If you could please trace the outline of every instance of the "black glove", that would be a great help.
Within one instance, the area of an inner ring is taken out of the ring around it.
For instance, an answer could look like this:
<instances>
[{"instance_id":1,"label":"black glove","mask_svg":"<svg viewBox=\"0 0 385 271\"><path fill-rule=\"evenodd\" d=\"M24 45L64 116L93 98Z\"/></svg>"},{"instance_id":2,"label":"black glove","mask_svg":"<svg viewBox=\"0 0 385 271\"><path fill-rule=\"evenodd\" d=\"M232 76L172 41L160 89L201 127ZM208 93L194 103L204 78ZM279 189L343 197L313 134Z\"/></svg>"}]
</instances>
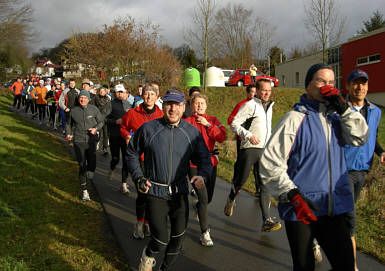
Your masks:
<instances>
[{"instance_id":1,"label":"black glove","mask_svg":"<svg viewBox=\"0 0 385 271\"><path fill-rule=\"evenodd\" d=\"M325 100L329 103L329 107L337 111L337 113L341 115L347 110L349 106L348 105L344 99L340 94L340 91L332 86L327 85L320 88L320 93Z\"/></svg>"},{"instance_id":2,"label":"black glove","mask_svg":"<svg viewBox=\"0 0 385 271\"><path fill-rule=\"evenodd\" d=\"M148 187L146 183L149 180L143 176L139 178L138 178L135 183L136 183L138 191L142 193L146 193Z\"/></svg>"}]
</instances>

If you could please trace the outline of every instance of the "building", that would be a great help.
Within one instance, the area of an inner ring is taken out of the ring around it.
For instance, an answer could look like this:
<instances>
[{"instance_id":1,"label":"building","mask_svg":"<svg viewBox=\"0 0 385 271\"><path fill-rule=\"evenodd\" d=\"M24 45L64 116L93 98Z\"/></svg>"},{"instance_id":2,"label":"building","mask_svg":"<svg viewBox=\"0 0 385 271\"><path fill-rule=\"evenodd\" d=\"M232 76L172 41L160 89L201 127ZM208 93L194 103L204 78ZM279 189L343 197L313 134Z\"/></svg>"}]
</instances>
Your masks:
<instances>
[{"instance_id":1,"label":"building","mask_svg":"<svg viewBox=\"0 0 385 271\"><path fill-rule=\"evenodd\" d=\"M281 64L278 64L275 68L275 74L280 83L280 87L293 88L304 88L305 77L308 69L313 64L322 62L322 52L319 53L298 58L290 60Z\"/></svg>"},{"instance_id":2,"label":"building","mask_svg":"<svg viewBox=\"0 0 385 271\"><path fill-rule=\"evenodd\" d=\"M381 82L385 77L385 27L373 31L356 36L350 39L346 42L333 47L328 48L327 53L327 63L332 66L336 77L336 87L344 92L345 84L349 73L355 69L359 68L368 73L370 79L369 86L368 98L373 102L380 105L385 106L385 84ZM304 88L304 82L307 70L312 65L318 63L322 63L322 52L319 53L291 60L276 66L276 73L277 77L280 81L282 87L297 88Z\"/></svg>"},{"instance_id":3,"label":"building","mask_svg":"<svg viewBox=\"0 0 385 271\"><path fill-rule=\"evenodd\" d=\"M40 60L35 60L34 63L35 65L31 68L30 72L39 76L44 77L54 77L52 76L60 77L60 73L62 69L62 66L54 64L48 59L44 59Z\"/></svg>"},{"instance_id":4,"label":"building","mask_svg":"<svg viewBox=\"0 0 385 271\"><path fill-rule=\"evenodd\" d=\"M385 27L357 36L350 39L345 43L341 45L342 61L341 69L343 82L345 82L349 73L353 70L358 68L364 70L369 76L369 86L368 99L375 103L385 106L385 85L383 81L385 78Z\"/></svg>"}]
</instances>

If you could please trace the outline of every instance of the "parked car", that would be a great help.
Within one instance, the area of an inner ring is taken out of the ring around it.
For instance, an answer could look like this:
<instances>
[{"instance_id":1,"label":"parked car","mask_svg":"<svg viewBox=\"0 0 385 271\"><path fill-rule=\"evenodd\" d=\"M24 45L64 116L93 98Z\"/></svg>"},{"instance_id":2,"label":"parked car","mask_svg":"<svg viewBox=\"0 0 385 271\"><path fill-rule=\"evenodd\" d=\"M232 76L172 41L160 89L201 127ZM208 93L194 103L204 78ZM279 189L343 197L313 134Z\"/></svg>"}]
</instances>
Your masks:
<instances>
[{"instance_id":1,"label":"parked car","mask_svg":"<svg viewBox=\"0 0 385 271\"><path fill-rule=\"evenodd\" d=\"M224 75L224 79L225 85L228 85L229 79L231 75L235 70L226 70L222 69L222 71Z\"/></svg>"},{"instance_id":2,"label":"parked car","mask_svg":"<svg viewBox=\"0 0 385 271\"><path fill-rule=\"evenodd\" d=\"M230 86L246 86L250 84L251 84L250 70L246 69L238 69L230 76L228 84ZM280 81L276 78L272 77L266 75L260 71L256 71L257 75L255 79L256 81L263 78L271 80L271 83L272 87L278 87Z\"/></svg>"}]
</instances>

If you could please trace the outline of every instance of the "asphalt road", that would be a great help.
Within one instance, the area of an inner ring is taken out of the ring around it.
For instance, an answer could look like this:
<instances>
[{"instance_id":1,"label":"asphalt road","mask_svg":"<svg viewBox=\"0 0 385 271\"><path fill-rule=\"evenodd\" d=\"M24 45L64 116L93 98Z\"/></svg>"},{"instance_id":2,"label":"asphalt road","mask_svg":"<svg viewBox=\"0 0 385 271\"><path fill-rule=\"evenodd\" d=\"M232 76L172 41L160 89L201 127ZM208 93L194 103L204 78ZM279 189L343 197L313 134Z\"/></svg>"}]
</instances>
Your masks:
<instances>
[{"instance_id":1,"label":"asphalt road","mask_svg":"<svg viewBox=\"0 0 385 271\"><path fill-rule=\"evenodd\" d=\"M214 247L204 247L200 245L199 238L200 231L199 224L193 217L193 211L190 207L190 217L182 253L177 260L173 270L197 271L226 270L272 270L277 271L292 270L292 264L289 246L286 236L284 226L278 231L267 233L261 233L262 218L258 202L256 198L243 191L238 195L233 217L224 216L223 209L231 185L218 177L213 200L209 207L209 221ZM109 158L98 154L98 166L94 179L94 183L118 241L126 256L130 267L135 271L139 264L139 260L143 249L150 239L136 240L132 237L132 233L136 219L135 214L135 206L136 192L132 192L129 196L122 195L119 191L120 183L120 168L116 169L113 181L108 181L106 176L108 171ZM358 253L358 265L361 270L385 270L385 266L368 255ZM330 266L324 255L324 260L317 266L316 270L330 270ZM273 216L278 217L277 209L273 207L271 211ZM190 203L196 198L190 197ZM156 262L160 264L161 259ZM158 270L158 266L153 270Z\"/></svg>"}]
</instances>

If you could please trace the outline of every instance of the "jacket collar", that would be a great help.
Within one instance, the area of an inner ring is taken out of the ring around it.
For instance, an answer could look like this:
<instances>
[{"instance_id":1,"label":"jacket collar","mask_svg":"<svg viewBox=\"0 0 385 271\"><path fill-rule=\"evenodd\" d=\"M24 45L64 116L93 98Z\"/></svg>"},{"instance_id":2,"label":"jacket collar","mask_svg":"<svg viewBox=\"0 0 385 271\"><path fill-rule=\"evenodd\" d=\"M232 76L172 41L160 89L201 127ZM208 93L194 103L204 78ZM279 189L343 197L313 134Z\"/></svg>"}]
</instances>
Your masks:
<instances>
[{"instance_id":1,"label":"jacket collar","mask_svg":"<svg viewBox=\"0 0 385 271\"><path fill-rule=\"evenodd\" d=\"M367 107L368 105L368 108L373 109L375 108L375 105L372 103L365 97L364 102ZM350 98L348 93L345 97L345 98L348 103L350 107L353 107L351 102L350 99Z\"/></svg>"}]
</instances>

